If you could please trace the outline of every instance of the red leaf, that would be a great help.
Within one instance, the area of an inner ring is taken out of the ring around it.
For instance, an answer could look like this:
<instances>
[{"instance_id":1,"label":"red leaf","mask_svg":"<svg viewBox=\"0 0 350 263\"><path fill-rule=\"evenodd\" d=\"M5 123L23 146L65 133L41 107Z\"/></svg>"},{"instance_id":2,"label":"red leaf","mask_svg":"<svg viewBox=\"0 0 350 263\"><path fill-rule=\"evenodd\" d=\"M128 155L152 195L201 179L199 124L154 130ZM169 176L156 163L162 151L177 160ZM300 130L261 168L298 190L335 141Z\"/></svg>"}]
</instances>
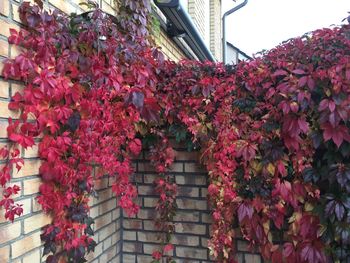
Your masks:
<instances>
[{"instance_id":1,"label":"red leaf","mask_svg":"<svg viewBox=\"0 0 350 263\"><path fill-rule=\"evenodd\" d=\"M350 80L350 69L347 69L346 72L346 79L349 80Z\"/></svg>"},{"instance_id":2,"label":"red leaf","mask_svg":"<svg viewBox=\"0 0 350 263\"><path fill-rule=\"evenodd\" d=\"M309 76L307 84L309 88L311 91L314 90L315 86L315 81L310 77Z\"/></svg>"},{"instance_id":3,"label":"red leaf","mask_svg":"<svg viewBox=\"0 0 350 263\"><path fill-rule=\"evenodd\" d=\"M297 102L294 101L290 103L290 107L291 111L295 113L299 110L299 106Z\"/></svg>"},{"instance_id":4,"label":"red leaf","mask_svg":"<svg viewBox=\"0 0 350 263\"><path fill-rule=\"evenodd\" d=\"M21 43L22 39L21 33L18 33L18 31L12 28L10 28L10 35L8 39L8 41L10 44L19 45Z\"/></svg>"},{"instance_id":5,"label":"red leaf","mask_svg":"<svg viewBox=\"0 0 350 263\"><path fill-rule=\"evenodd\" d=\"M252 217L254 211L252 207L250 205L243 203L238 207L238 218L240 222L241 222L246 219L250 220Z\"/></svg>"},{"instance_id":6,"label":"red leaf","mask_svg":"<svg viewBox=\"0 0 350 263\"><path fill-rule=\"evenodd\" d=\"M272 263L279 263L283 262L283 259L282 254L280 250L275 250L272 254Z\"/></svg>"},{"instance_id":7,"label":"red leaf","mask_svg":"<svg viewBox=\"0 0 350 263\"><path fill-rule=\"evenodd\" d=\"M278 172L284 177L287 175L287 171L283 162L282 161L278 161L277 168L278 168Z\"/></svg>"},{"instance_id":8,"label":"red leaf","mask_svg":"<svg viewBox=\"0 0 350 263\"><path fill-rule=\"evenodd\" d=\"M307 242L303 247L301 251L301 256L303 261L304 260L309 263L323 263L327 261L323 252L323 246L318 243L313 244L309 242Z\"/></svg>"},{"instance_id":9,"label":"red leaf","mask_svg":"<svg viewBox=\"0 0 350 263\"><path fill-rule=\"evenodd\" d=\"M163 250L164 252L165 253L170 251L174 249L174 246L172 244L168 244L166 245L165 245Z\"/></svg>"},{"instance_id":10,"label":"red leaf","mask_svg":"<svg viewBox=\"0 0 350 263\"><path fill-rule=\"evenodd\" d=\"M284 70L278 69L280 70L277 70L271 75L275 77L280 76L284 76L288 74L285 70Z\"/></svg>"},{"instance_id":11,"label":"red leaf","mask_svg":"<svg viewBox=\"0 0 350 263\"><path fill-rule=\"evenodd\" d=\"M332 139L333 141L337 146L339 148L344 140L350 142L350 136L348 132L348 128L346 126L342 125L338 125L337 127L333 127L330 123L327 123L323 125L320 127L324 130L323 132L323 136L325 141Z\"/></svg>"},{"instance_id":12,"label":"red leaf","mask_svg":"<svg viewBox=\"0 0 350 263\"><path fill-rule=\"evenodd\" d=\"M298 86L300 87L304 87L308 80L308 77L306 76L304 76L300 78L298 82Z\"/></svg>"},{"instance_id":13,"label":"red leaf","mask_svg":"<svg viewBox=\"0 0 350 263\"><path fill-rule=\"evenodd\" d=\"M131 153L136 156L139 155L142 149L142 145L141 140L136 138L136 139L132 140L134 141L129 142L129 145L128 146Z\"/></svg>"},{"instance_id":14,"label":"red leaf","mask_svg":"<svg viewBox=\"0 0 350 263\"><path fill-rule=\"evenodd\" d=\"M288 258L291 256L295 249L293 244L291 243L285 243L283 246L283 257Z\"/></svg>"},{"instance_id":15,"label":"red leaf","mask_svg":"<svg viewBox=\"0 0 350 263\"><path fill-rule=\"evenodd\" d=\"M301 69L296 69L291 72L298 75L301 75L306 74L305 71L304 71Z\"/></svg>"},{"instance_id":16,"label":"red leaf","mask_svg":"<svg viewBox=\"0 0 350 263\"><path fill-rule=\"evenodd\" d=\"M306 134L309 130L309 126L305 119L306 118L299 118L298 120L298 124L301 131Z\"/></svg>"},{"instance_id":17,"label":"red leaf","mask_svg":"<svg viewBox=\"0 0 350 263\"><path fill-rule=\"evenodd\" d=\"M9 139L14 142L20 143L23 139L23 136L18 134L12 133L11 135L10 133Z\"/></svg>"},{"instance_id":18,"label":"red leaf","mask_svg":"<svg viewBox=\"0 0 350 263\"><path fill-rule=\"evenodd\" d=\"M279 108L281 108L284 114L288 114L290 110L290 103L289 105L286 101L282 101L279 105Z\"/></svg>"},{"instance_id":19,"label":"red leaf","mask_svg":"<svg viewBox=\"0 0 350 263\"><path fill-rule=\"evenodd\" d=\"M336 106L334 102L335 101L330 100L329 103L329 105L328 106L330 111L333 112L335 110Z\"/></svg>"},{"instance_id":20,"label":"red leaf","mask_svg":"<svg viewBox=\"0 0 350 263\"><path fill-rule=\"evenodd\" d=\"M323 99L320 103L318 109L320 111L322 111L326 109L327 107L328 109L329 101L328 99Z\"/></svg>"},{"instance_id":21,"label":"red leaf","mask_svg":"<svg viewBox=\"0 0 350 263\"><path fill-rule=\"evenodd\" d=\"M159 251L155 251L152 253L152 257L156 260L160 260L162 257L162 253Z\"/></svg>"}]
</instances>

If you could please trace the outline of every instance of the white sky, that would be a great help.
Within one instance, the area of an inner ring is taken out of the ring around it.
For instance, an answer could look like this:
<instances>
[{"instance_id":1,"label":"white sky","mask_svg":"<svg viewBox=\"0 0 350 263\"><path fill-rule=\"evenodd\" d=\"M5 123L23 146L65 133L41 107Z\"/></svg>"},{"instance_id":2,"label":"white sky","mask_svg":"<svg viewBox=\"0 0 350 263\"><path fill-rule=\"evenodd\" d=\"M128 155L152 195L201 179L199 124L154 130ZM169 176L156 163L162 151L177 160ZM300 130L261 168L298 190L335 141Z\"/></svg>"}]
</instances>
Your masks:
<instances>
[{"instance_id":1,"label":"white sky","mask_svg":"<svg viewBox=\"0 0 350 263\"><path fill-rule=\"evenodd\" d=\"M342 19L348 16L348 11L350 11L350 0L249 0L247 5L241 9L227 17L226 23L227 27L227 40L249 55L265 49L270 49L277 45L281 42L290 38L300 36L307 32L324 27L329 27L334 24L339 25ZM226 11L244 1L242 0L237 0L236 3L231 0L222 0L223 7L222 14Z\"/></svg>"}]
</instances>

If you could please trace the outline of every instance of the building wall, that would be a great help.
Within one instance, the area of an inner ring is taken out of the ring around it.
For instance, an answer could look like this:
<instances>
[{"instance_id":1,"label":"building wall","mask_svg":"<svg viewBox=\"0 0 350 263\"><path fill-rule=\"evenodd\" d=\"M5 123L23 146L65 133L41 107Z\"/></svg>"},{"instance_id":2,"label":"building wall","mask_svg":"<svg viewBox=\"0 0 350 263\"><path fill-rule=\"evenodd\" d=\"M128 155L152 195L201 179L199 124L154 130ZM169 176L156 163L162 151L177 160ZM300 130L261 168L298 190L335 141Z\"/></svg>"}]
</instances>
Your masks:
<instances>
[{"instance_id":1,"label":"building wall","mask_svg":"<svg viewBox=\"0 0 350 263\"><path fill-rule=\"evenodd\" d=\"M221 4L221 0L209 0L210 2L210 49L213 54L218 61L222 61L222 23Z\"/></svg>"},{"instance_id":2,"label":"building wall","mask_svg":"<svg viewBox=\"0 0 350 263\"><path fill-rule=\"evenodd\" d=\"M186 58L185 54L181 51L173 41L169 38L164 30L160 28L158 33L157 31L154 36L155 44L161 48L161 50L167 59L177 62L181 60Z\"/></svg>"},{"instance_id":3,"label":"building wall","mask_svg":"<svg viewBox=\"0 0 350 263\"><path fill-rule=\"evenodd\" d=\"M221 23L221 0L188 0L188 12L192 19L199 32L205 41L217 61L222 61L222 32Z\"/></svg>"},{"instance_id":4,"label":"building wall","mask_svg":"<svg viewBox=\"0 0 350 263\"><path fill-rule=\"evenodd\" d=\"M206 32L208 29L206 26L206 20L208 19L205 8L206 8L206 1L208 0L188 0L188 12L202 37L205 39Z\"/></svg>"},{"instance_id":5,"label":"building wall","mask_svg":"<svg viewBox=\"0 0 350 263\"><path fill-rule=\"evenodd\" d=\"M23 169L18 173L12 174L11 183L15 183L21 186L21 193L17 195L15 201L23 205L24 210L24 214L12 223L4 220L4 211L0 210L0 263L37 263L46 261L42 256L42 246L40 238L41 228L52 220L50 217L42 213L41 207L36 201L41 181L39 175L40 160L38 159L37 146L30 149L21 151L25 161ZM109 187L108 177L96 182L96 188L99 194L99 198L91 201L91 209L90 213L95 221L95 239L98 244L94 254L89 255L90 262L96 263L115 262L120 262L121 254L121 215L120 210L117 206L116 198L112 196L111 188ZM19 29L18 1L0 0L0 71L2 71L2 61L6 58L15 56L18 52L16 48L8 44L7 39L9 35L9 28ZM8 123L7 118L10 117L17 118L16 114L8 110L8 105L11 95L23 88L20 83L12 81L6 81L0 77L0 144L1 146L7 142L7 135L6 128ZM80 0L69 1L57 0L45 1L46 8L57 8L67 13L76 12L80 13L84 11L79 5ZM114 14L118 11L112 8L113 4L113 0L100 1L100 6L108 13Z\"/></svg>"},{"instance_id":6,"label":"building wall","mask_svg":"<svg viewBox=\"0 0 350 263\"><path fill-rule=\"evenodd\" d=\"M243 52L238 49L228 42L227 43L227 50L226 57L227 63L234 64L234 65L240 62L241 61L243 61L251 59L250 57Z\"/></svg>"},{"instance_id":7,"label":"building wall","mask_svg":"<svg viewBox=\"0 0 350 263\"><path fill-rule=\"evenodd\" d=\"M234 65L238 63L238 59L239 55L238 51L228 45L227 46L226 60L228 64L234 64Z\"/></svg>"}]
</instances>

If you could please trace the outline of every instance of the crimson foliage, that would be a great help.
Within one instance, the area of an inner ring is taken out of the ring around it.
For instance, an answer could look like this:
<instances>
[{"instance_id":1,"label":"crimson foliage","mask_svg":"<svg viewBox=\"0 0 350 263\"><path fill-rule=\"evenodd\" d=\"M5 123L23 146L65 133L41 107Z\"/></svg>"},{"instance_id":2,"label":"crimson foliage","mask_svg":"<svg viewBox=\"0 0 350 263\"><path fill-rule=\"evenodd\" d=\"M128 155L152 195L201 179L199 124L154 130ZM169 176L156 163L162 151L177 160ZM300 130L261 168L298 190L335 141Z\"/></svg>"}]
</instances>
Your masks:
<instances>
[{"instance_id":1,"label":"crimson foliage","mask_svg":"<svg viewBox=\"0 0 350 263\"><path fill-rule=\"evenodd\" d=\"M7 186L13 165L19 171L23 165L19 149L34 146L36 136L43 135L39 145L39 154L43 162L39 172L43 180L38 200L45 212L53 216L53 222L43 229L44 252L49 263L64 259L68 262L85 262L84 256L95 247L88 203L90 196L94 195L94 180L107 174L115 180L112 188L119 200L119 205L129 214L136 214L139 208L133 201L137 194L135 186L128 180L133 171L130 160L142 150L142 142L150 144L151 160L160 176L155 182L155 191L161 196L156 208L159 216L155 225L164 233L161 250L153 252L154 262L159 262L165 253L172 249L171 238L174 229L172 221L176 207L176 185L164 175L175 157L166 137L174 135L179 140L189 138L191 143L201 147L202 161L207 167L209 179L209 199L213 213L213 226L209 245L212 253L219 262L235 262L234 240L238 231L255 247L259 248L264 258L277 262L329 262L350 260L350 137L349 133L350 103L350 26L315 31L310 35L291 40L253 60L233 67L220 64L185 61L178 64L164 60L161 52L149 46L147 26L148 1L127 0L120 17L116 21L98 9L84 16L67 16L56 11L49 13L25 2L21 5L20 16L25 26L19 33L11 29L10 43L22 46L24 51L14 59L6 62L3 73L5 77L25 82L24 93L15 93L9 107L20 112L20 120L10 121L8 132L11 147L1 148L0 155L8 161L0 173L0 182L4 189L0 206L5 208L7 218L11 220L22 213L22 208L15 204L11 196L20 190L18 186Z\"/></svg>"},{"instance_id":2,"label":"crimson foliage","mask_svg":"<svg viewBox=\"0 0 350 263\"><path fill-rule=\"evenodd\" d=\"M339 28L318 30L309 35L291 40L251 61L241 63L235 67L185 61L170 68L163 82L159 85L158 94L168 122L180 124L189 131L202 148L202 160L206 165L209 175L210 184L208 188L209 197L213 210L213 227L209 244L212 254L222 262L234 262L234 239L238 230L250 243L252 248L257 247L265 258L277 262L347 262L350 258L350 162L350 121L350 27L346 25Z\"/></svg>"},{"instance_id":3,"label":"crimson foliage","mask_svg":"<svg viewBox=\"0 0 350 263\"><path fill-rule=\"evenodd\" d=\"M140 1L125 1L124 14L117 23L98 9L83 16L67 16L57 11L49 12L43 10L37 5L31 6L28 2L24 2L19 9L20 16L25 28L19 32L11 30L10 43L20 45L24 51L14 59L6 62L3 72L4 77L25 82L24 93L15 93L9 106L11 110L20 111L20 120L11 121L7 131L11 145L1 150L2 157L10 159L0 173L1 186L5 187L10 178L10 171L14 164L18 172L24 163L19 154L19 146L26 148L34 146L36 136L43 135L39 145L39 155L42 160L40 174L43 180L38 200L44 211L53 217L52 223L43 229L44 254L50 254L46 262L57 262L61 258L66 258L68 262L85 262L84 255L94 249L95 243L91 237L93 220L89 215L89 197L95 194L93 181L107 174L112 178L112 190L119 198L119 205L130 215L137 213L138 207L133 200L137 194L135 186L128 181L133 171L131 159L140 153L142 147L140 139L136 137L135 122L156 120L159 109L154 97L157 70L163 66L162 54L148 47L148 41L144 37L147 32L147 20L148 6L144 6ZM22 208L14 203L10 196L19 192L18 186L6 188L0 205L6 209L5 217L11 220L22 213ZM137 13L132 20L127 12L134 13L136 7Z\"/></svg>"}]
</instances>

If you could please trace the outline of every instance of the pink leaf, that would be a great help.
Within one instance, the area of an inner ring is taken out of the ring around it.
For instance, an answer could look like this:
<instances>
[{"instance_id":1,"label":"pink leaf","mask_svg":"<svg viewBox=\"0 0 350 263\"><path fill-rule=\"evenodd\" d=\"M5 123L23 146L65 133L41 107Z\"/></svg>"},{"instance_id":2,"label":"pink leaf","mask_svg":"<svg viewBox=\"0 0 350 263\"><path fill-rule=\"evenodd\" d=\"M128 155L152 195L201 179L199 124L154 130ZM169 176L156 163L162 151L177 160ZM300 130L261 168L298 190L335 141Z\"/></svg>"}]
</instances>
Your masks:
<instances>
[{"instance_id":1,"label":"pink leaf","mask_svg":"<svg viewBox=\"0 0 350 263\"><path fill-rule=\"evenodd\" d=\"M305 71L304 71L300 69L296 69L291 72L298 75L301 75L306 74Z\"/></svg>"}]
</instances>

